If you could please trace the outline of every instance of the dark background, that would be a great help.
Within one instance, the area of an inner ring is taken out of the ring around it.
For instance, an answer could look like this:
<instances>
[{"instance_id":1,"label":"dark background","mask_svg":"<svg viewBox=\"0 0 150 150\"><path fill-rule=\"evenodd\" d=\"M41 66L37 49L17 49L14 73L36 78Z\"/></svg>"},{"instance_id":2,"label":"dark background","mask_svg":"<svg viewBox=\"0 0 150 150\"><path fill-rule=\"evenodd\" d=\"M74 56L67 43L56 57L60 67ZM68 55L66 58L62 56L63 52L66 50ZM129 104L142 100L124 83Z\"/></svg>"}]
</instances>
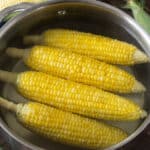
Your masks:
<instances>
[{"instance_id":1,"label":"dark background","mask_svg":"<svg viewBox=\"0 0 150 150\"><path fill-rule=\"evenodd\" d=\"M142 133L135 139L131 142L125 146L117 150L150 150L150 124L144 131L143 133ZM122 9L126 2L126 0L100 0L107 3L108 3L117 7L118 7L123 10L123 9ZM10 150L10 147L8 143L3 138L3 136L2 138L0 133L0 150ZM145 10L149 13L150 13L150 0L146 0ZM124 10L125 11L130 14L132 13L128 10Z\"/></svg>"}]
</instances>

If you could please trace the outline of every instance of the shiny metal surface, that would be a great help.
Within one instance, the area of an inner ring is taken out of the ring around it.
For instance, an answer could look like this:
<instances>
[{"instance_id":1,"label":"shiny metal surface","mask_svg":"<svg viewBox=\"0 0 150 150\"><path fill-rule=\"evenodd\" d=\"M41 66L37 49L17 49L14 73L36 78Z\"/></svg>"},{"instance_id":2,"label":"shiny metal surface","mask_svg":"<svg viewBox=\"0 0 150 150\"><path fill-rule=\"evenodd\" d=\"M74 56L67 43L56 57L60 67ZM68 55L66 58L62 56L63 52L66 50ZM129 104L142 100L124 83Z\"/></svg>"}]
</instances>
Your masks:
<instances>
[{"instance_id":1,"label":"shiny metal surface","mask_svg":"<svg viewBox=\"0 0 150 150\"><path fill-rule=\"evenodd\" d=\"M26 11L15 18L7 22L0 30L0 69L20 71L26 69L21 62L17 62L17 60L11 59L5 55L4 50L7 46L12 46L25 47L22 43L22 36L29 33L39 33L45 29L55 27L60 27L73 29L100 34L108 36L129 42L134 44L140 48L144 51L150 56L150 39L148 35L135 23L133 19L118 9L101 2L96 1L78 0L65 1L63 0L52 0L52 1L33 6L33 7L26 10ZM63 149L68 150L77 148L70 147L55 143L46 141L44 138L38 137L21 127L18 127L19 124L12 125L12 122L15 122L15 117L7 113L4 111L1 112L0 125L6 134L5 135L8 140L9 138L10 143L15 142L15 149L49 149L54 150ZM147 92L143 94L144 96L142 101L136 99L142 96L134 95L129 95L133 97L149 112L150 108L149 98L150 82L150 64L144 64L142 65L138 65L134 67L129 68L139 80L145 84L147 88ZM109 148L106 150L112 150L120 147L126 144L137 136L150 122L150 114L146 119L139 122L132 132L128 138L120 143ZM17 93L13 92L14 88L9 85L3 84L1 82L0 87L2 89L0 94L10 99L16 101L20 101L25 99L17 95ZM133 123L129 123L127 127L128 128ZM6 113L8 116L10 117L6 117ZM26 133L28 134L21 134Z\"/></svg>"},{"instance_id":2,"label":"shiny metal surface","mask_svg":"<svg viewBox=\"0 0 150 150\"><path fill-rule=\"evenodd\" d=\"M20 4L3 9L5 10L0 11L0 22L3 22L7 16L13 13L18 12L15 14L19 13L17 14L21 13L30 7L34 5L35 4L29 3L22 3Z\"/></svg>"}]
</instances>

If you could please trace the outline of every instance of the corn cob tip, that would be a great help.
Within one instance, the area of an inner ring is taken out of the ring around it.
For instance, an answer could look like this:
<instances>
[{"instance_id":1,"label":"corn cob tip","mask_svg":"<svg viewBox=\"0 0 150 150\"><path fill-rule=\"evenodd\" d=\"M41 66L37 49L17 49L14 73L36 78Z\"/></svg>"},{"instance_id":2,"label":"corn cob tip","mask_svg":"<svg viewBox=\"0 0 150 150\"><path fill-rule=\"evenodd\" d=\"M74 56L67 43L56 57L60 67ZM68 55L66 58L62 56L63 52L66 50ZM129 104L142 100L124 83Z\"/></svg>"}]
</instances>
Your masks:
<instances>
[{"instance_id":1,"label":"corn cob tip","mask_svg":"<svg viewBox=\"0 0 150 150\"><path fill-rule=\"evenodd\" d=\"M147 117L147 112L144 110L142 110L141 113L141 118L143 118Z\"/></svg>"},{"instance_id":2,"label":"corn cob tip","mask_svg":"<svg viewBox=\"0 0 150 150\"><path fill-rule=\"evenodd\" d=\"M150 58L145 54L141 51L140 50L136 50L133 57L135 63L136 62L138 64L143 63L150 62Z\"/></svg>"},{"instance_id":3,"label":"corn cob tip","mask_svg":"<svg viewBox=\"0 0 150 150\"><path fill-rule=\"evenodd\" d=\"M146 90L145 86L143 84L136 80L133 87L132 92L137 93L141 92L145 92Z\"/></svg>"}]
</instances>

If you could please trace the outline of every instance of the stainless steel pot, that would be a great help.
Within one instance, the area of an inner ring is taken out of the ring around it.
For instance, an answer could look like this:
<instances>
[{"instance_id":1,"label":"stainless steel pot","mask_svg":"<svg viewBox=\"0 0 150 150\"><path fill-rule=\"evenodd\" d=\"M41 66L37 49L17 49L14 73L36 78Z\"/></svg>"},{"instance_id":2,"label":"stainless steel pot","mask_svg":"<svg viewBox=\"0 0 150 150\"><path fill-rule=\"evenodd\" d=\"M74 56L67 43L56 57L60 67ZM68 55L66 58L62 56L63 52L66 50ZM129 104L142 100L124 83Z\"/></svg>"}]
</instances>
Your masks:
<instances>
[{"instance_id":1,"label":"stainless steel pot","mask_svg":"<svg viewBox=\"0 0 150 150\"><path fill-rule=\"evenodd\" d=\"M34 33L39 33L45 29L52 27L60 27L80 30L89 32L96 33L108 36L129 42L134 44L144 51L150 56L150 39L148 35L138 26L132 18L118 9L108 5L104 3L93 0L69 0L71 1L63 0L51 0L51 1L35 5L24 4L4 10L0 15L0 21L4 21L4 16L13 11L17 11L24 12L12 19L11 19L2 26L0 30L0 69L19 71L25 70L27 69L20 60L18 63L17 60L11 59L6 56L4 51L6 47L10 46L25 47L22 43L22 38L25 34ZM14 150L35 149L35 150L42 149L49 149L54 150L63 149L67 150L74 149L78 149L68 146L62 145L57 143L51 142L41 137L38 137L24 128L16 122L15 117L11 114L2 110L0 114L0 126L5 137L10 143ZM143 107L149 112L150 108L150 104L149 100L150 96L148 92L150 88L150 64L143 64L128 68L140 81L144 83L147 88L147 92L142 94L128 95ZM107 150L111 150L119 148L126 144L136 137L136 136L143 131L150 121L150 114L146 119L136 122L123 123L115 122L110 122L110 123L125 129L130 135L129 137L120 143L111 147L107 148ZM0 83L0 95L12 100L17 101L25 101L25 99L19 95L11 85Z\"/></svg>"}]
</instances>

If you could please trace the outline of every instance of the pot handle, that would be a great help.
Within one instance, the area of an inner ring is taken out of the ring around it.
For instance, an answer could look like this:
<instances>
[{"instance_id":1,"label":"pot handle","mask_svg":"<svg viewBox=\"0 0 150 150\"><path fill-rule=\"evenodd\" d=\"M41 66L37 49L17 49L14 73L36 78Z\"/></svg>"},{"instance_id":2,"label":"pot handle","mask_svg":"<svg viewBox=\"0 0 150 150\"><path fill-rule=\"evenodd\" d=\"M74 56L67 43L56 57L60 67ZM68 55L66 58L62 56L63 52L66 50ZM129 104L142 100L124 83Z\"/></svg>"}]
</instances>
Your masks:
<instances>
[{"instance_id":1,"label":"pot handle","mask_svg":"<svg viewBox=\"0 0 150 150\"><path fill-rule=\"evenodd\" d=\"M18 15L27 9L33 6L35 4L31 3L22 3L20 4L19 4L12 6L9 7L4 9L5 10L0 11L0 27L2 27L6 22L12 18L16 17Z\"/></svg>"}]
</instances>

